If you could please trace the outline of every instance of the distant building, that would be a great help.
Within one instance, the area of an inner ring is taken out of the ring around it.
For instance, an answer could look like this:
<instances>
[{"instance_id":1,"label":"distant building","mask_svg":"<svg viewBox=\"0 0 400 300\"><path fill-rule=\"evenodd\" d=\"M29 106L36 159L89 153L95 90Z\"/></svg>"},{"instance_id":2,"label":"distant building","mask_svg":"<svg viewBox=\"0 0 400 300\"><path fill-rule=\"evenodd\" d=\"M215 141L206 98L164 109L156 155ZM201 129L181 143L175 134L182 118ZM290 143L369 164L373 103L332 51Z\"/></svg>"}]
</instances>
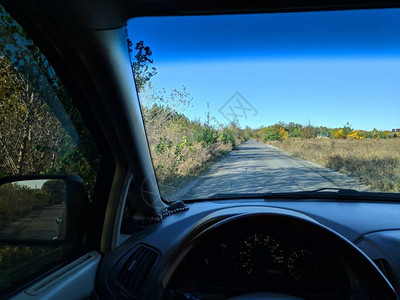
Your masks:
<instances>
[{"instance_id":1,"label":"distant building","mask_svg":"<svg viewBox=\"0 0 400 300\"><path fill-rule=\"evenodd\" d=\"M392 132L399 132L400 134L400 129L392 129Z\"/></svg>"}]
</instances>

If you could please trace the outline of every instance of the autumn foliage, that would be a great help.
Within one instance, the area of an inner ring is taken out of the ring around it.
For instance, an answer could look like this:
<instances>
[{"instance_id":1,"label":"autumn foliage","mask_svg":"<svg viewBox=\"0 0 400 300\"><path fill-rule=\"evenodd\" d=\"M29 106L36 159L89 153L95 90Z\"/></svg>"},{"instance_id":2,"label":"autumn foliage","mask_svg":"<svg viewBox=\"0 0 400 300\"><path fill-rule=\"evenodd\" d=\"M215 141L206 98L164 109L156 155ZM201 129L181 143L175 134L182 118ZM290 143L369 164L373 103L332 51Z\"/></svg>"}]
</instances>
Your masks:
<instances>
[{"instance_id":1,"label":"autumn foliage","mask_svg":"<svg viewBox=\"0 0 400 300\"><path fill-rule=\"evenodd\" d=\"M386 130L387 131L378 130L374 128L372 131L359 130L351 128L351 124L347 123L341 128L329 128L322 126L312 126L311 124L303 125L291 122L289 123L279 122L279 123L269 126L256 129L254 135L261 141L282 141L288 138L300 138L304 139L323 138L357 140L370 139L383 139L398 138L397 134Z\"/></svg>"}]
</instances>

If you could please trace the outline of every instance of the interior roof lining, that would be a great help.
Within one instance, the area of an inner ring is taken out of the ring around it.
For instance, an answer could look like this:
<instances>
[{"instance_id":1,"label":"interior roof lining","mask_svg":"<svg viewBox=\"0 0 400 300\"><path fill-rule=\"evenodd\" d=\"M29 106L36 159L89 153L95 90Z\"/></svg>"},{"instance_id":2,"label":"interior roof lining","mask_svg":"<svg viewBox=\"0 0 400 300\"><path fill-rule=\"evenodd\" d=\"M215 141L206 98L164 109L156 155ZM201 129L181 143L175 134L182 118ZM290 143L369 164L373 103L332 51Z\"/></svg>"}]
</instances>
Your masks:
<instances>
[{"instance_id":1,"label":"interior roof lining","mask_svg":"<svg viewBox=\"0 0 400 300\"><path fill-rule=\"evenodd\" d=\"M298 12L359 9L384 8L392 8L400 6L400 1L308 1L278 1L275 3L268 2L262 3L255 1L233 1L229 3L220 0L216 1L211 0L203 1L156 1L152 0L148 1L128 1L125 11L125 20L136 17L169 16L186 16L207 15L230 14L243 14L266 13ZM130 8L129 2L133 5Z\"/></svg>"},{"instance_id":2,"label":"interior roof lining","mask_svg":"<svg viewBox=\"0 0 400 300\"><path fill-rule=\"evenodd\" d=\"M313 1L309 0L299 1L291 0L259 3L259 1L251 0L232 1L228 2L221 0L186 1L182 0L121 0L117 1L113 0L105 0L95 1L87 0L77 3L73 0L67 1L66 8L52 0L24 0L23 2L27 2L39 4L59 22L73 26L83 27L90 30L108 30L122 27L127 20L137 17L168 16L183 16L206 15L229 14L273 13L286 12L360 9L383 8L389 8L400 7L400 1L355 0L325 1ZM71 18L75 21L71 25Z\"/></svg>"}]
</instances>

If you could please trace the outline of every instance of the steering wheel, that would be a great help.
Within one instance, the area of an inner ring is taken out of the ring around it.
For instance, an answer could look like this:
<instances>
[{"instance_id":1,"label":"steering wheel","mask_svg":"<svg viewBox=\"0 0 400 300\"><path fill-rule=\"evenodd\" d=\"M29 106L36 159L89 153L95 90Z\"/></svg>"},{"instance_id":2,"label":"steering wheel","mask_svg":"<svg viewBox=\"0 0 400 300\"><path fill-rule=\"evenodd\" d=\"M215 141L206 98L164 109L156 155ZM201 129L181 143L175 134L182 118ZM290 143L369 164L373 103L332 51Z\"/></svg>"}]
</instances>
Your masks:
<instances>
[{"instance_id":1,"label":"steering wheel","mask_svg":"<svg viewBox=\"0 0 400 300\"><path fill-rule=\"evenodd\" d=\"M296 236L297 239L311 239L316 240L321 244L322 248L338 257L343 267L345 279L348 283L348 297L352 299L397 299L396 293L391 285L371 260L353 244L345 238L327 227L304 215L284 210L250 213L230 215L226 217L209 218L195 229L189 237L183 242L169 271L170 276L165 279L165 286L170 290L176 289L181 285L182 279L190 277L187 273L192 267L191 257L200 253L206 253L216 246L212 244L228 233L239 228L250 228L254 227L260 230L279 232L290 240L290 235ZM272 292L267 290L258 290L232 296L228 299L302 299L302 296L290 291L281 290ZM284 228L281 232L280 227ZM197 299L195 297L189 299Z\"/></svg>"}]
</instances>

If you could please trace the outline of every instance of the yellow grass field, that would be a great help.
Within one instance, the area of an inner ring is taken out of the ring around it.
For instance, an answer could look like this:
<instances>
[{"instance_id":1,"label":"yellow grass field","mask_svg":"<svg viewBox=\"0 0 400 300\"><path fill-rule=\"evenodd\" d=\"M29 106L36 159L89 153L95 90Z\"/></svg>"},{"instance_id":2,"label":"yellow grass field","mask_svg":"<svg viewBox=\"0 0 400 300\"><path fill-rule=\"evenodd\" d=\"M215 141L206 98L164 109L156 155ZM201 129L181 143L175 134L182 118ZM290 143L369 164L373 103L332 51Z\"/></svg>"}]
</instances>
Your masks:
<instances>
[{"instance_id":1,"label":"yellow grass field","mask_svg":"<svg viewBox=\"0 0 400 300\"><path fill-rule=\"evenodd\" d=\"M269 141L265 143L286 151L292 155L318 164L347 175L356 179L360 182L368 186L372 191L387 192L400 192L400 138L375 140L347 140L323 138L307 139L302 139L290 138L282 141Z\"/></svg>"}]
</instances>

